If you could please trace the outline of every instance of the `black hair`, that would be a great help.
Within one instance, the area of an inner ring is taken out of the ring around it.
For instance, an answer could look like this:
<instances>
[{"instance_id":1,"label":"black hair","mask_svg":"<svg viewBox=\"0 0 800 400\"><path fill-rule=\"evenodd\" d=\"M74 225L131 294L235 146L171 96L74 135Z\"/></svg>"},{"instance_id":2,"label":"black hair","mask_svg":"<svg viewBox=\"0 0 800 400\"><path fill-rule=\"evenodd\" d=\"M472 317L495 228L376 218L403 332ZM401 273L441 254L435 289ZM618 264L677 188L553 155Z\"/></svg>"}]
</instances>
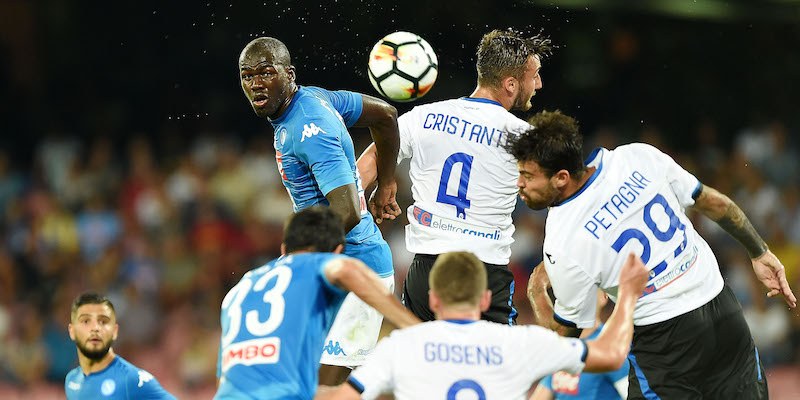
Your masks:
<instances>
[{"instance_id":1,"label":"black hair","mask_svg":"<svg viewBox=\"0 0 800 400\"><path fill-rule=\"evenodd\" d=\"M71 321L75 318L77 312L80 307L87 304L106 304L111 310L115 315L115 310L113 305L110 300L106 297L97 293L91 292L85 292L73 300L71 308Z\"/></svg>"},{"instance_id":2,"label":"black hair","mask_svg":"<svg viewBox=\"0 0 800 400\"><path fill-rule=\"evenodd\" d=\"M345 233L343 219L328 207L320 206L315 206L299 211L288 219L284 229L284 243L287 254L299 250L306 250L322 252L333 252L339 244L345 245Z\"/></svg>"},{"instance_id":3,"label":"black hair","mask_svg":"<svg viewBox=\"0 0 800 400\"><path fill-rule=\"evenodd\" d=\"M558 111L542 111L530 118L529 123L534 127L517 135L510 134L506 148L519 162L535 161L549 177L561 170L567 170L573 178L580 176L586 169L583 159L582 140L577 121Z\"/></svg>"}]
</instances>

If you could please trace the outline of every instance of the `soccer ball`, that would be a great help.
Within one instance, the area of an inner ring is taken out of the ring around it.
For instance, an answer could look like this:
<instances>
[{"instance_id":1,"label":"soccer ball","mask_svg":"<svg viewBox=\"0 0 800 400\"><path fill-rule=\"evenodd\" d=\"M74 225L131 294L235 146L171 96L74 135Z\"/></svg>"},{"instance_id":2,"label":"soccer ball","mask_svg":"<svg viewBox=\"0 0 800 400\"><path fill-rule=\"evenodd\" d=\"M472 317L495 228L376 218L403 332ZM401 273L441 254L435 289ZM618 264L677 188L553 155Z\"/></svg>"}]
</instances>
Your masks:
<instances>
[{"instance_id":1,"label":"soccer ball","mask_svg":"<svg viewBox=\"0 0 800 400\"><path fill-rule=\"evenodd\" d=\"M435 82L438 72L438 59L431 46L418 35L408 32L399 31L389 34L376 43L369 55L368 70L369 78L374 88L383 96L394 101L403 102L413 101L427 93Z\"/></svg>"}]
</instances>

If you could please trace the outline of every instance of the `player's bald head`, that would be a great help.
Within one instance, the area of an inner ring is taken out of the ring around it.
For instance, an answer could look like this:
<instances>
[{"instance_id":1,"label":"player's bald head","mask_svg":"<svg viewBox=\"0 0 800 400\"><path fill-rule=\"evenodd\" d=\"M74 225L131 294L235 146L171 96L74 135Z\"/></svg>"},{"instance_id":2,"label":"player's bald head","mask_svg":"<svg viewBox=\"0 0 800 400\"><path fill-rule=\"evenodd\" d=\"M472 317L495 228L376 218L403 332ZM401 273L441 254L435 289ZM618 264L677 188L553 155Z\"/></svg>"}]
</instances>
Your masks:
<instances>
[{"instance_id":1,"label":"player's bald head","mask_svg":"<svg viewBox=\"0 0 800 400\"><path fill-rule=\"evenodd\" d=\"M240 54L239 61L240 66L249 67L254 65L263 60L267 60L270 64L278 64L287 66L291 66L290 54L285 44L279 40L271 37L261 37L253 40L247 44Z\"/></svg>"}]
</instances>

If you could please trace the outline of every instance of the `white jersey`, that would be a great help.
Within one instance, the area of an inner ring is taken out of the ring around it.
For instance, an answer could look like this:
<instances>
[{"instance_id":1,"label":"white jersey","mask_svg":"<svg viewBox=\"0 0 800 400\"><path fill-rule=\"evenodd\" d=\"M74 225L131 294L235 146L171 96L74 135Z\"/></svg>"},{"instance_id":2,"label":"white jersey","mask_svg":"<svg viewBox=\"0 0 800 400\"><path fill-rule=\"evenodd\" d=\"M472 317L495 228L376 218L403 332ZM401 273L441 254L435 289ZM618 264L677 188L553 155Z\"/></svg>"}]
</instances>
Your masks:
<instances>
[{"instance_id":1,"label":"white jersey","mask_svg":"<svg viewBox=\"0 0 800 400\"><path fill-rule=\"evenodd\" d=\"M414 204L408 208L409 223L406 228L406 244L409 252L434 255L452 251L472 251L482 262L504 265L509 263L514 230L511 215L516 203L518 172L515 159L503 148L509 134L514 134L531 127L527 123L511 114L497 102L478 98L461 98L418 106L399 118L400 144L398 162L410 157L410 176Z\"/></svg>"},{"instance_id":2,"label":"white jersey","mask_svg":"<svg viewBox=\"0 0 800 400\"><path fill-rule=\"evenodd\" d=\"M587 349L585 343L579 339L562 337L547 329L537 326L510 326L483 321L458 321L431 321L393 332L390 336L380 341L365 364L352 372L349 379L352 385L361 390L362 399L373 399L382 393L393 393L397 400L477 398L482 399L524 399L533 382L560 369L575 374L583 370Z\"/></svg>"},{"instance_id":3,"label":"white jersey","mask_svg":"<svg viewBox=\"0 0 800 400\"><path fill-rule=\"evenodd\" d=\"M636 143L619 147L612 151L601 148L595 149L586 164L597 169L579 191L558 205L550 208L547 219L543 249L545 266L551 281L556 299L554 310L561 323L587 329L594 325L596 309L596 288L601 288L616 302L619 272L628 254L632 252L641 256L650 273L650 279L634 310L634 325L647 325L667 320L695 309L705 304L722 291L723 283L716 258L706 242L695 230L684 209L694 204L693 196L701 187L698 179L685 170L667 155L647 144Z\"/></svg>"}]
</instances>

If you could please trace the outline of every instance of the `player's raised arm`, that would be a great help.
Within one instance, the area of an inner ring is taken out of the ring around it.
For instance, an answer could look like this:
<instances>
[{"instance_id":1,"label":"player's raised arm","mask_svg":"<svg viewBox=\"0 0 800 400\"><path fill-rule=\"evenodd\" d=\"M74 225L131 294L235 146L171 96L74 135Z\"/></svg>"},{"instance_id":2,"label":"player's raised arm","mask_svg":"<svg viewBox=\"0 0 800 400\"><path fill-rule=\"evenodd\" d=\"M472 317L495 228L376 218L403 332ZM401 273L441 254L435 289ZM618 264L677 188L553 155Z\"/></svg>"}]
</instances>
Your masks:
<instances>
[{"instance_id":1,"label":"player's raised arm","mask_svg":"<svg viewBox=\"0 0 800 400\"><path fill-rule=\"evenodd\" d=\"M418 318L405 309L380 280L378 276L359 260L350 258L334 259L325 266L325 275L329 282L345 290L352 292L362 300L382 314L399 328L404 328L421 322Z\"/></svg>"},{"instance_id":2,"label":"player's raised arm","mask_svg":"<svg viewBox=\"0 0 800 400\"><path fill-rule=\"evenodd\" d=\"M743 211L727 196L708 186L702 185L693 207L715 222L745 247L751 260L756 276L769 291L766 296L772 297L781 294L787 303L792 308L796 307L796 298L791 290L785 275L785 268L778 259L769 249L767 245L755 229Z\"/></svg>"},{"instance_id":3,"label":"player's raised arm","mask_svg":"<svg viewBox=\"0 0 800 400\"><path fill-rule=\"evenodd\" d=\"M363 107L361 115L354 126L369 128L374 144L374 164L362 166L359 158L359 170L362 174L365 188L377 178L378 185L370 200L380 213L374 213L377 223L383 218L394 219L395 215L399 215L400 209L396 202L397 185L394 177L396 163L400 142L397 121L397 112L396 108L384 101L371 96L362 94Z\"/></svg>"},{"instance_id":4,"label":"player's raised arm","mask_svg":"<svg viewBox=\"0 0 800 400\"><path fill-rule=\"evenodd\" d=\"M596 340L587 342L588 352L584 372L601 372L619 369L626 360L631 344L633 333L633 314L636 303L643 291L649 278L648 271L639 257L631 253L627 258L620 272L619 281L619 295L613 312L600 334Z\"/></svg>"}]
</instances>

